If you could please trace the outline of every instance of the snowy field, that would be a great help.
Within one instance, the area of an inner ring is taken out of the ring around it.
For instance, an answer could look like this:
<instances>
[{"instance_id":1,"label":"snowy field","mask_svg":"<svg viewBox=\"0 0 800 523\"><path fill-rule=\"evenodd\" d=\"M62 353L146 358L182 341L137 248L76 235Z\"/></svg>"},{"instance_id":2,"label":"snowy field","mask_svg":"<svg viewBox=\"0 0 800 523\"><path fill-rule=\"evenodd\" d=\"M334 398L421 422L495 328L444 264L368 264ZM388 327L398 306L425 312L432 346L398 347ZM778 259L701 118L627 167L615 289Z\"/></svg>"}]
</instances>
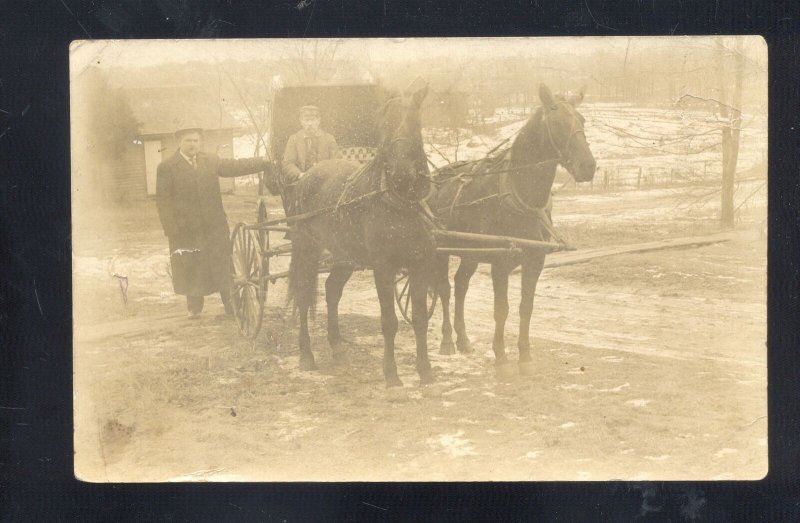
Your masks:
<instances>
[{"instance_id":1,"label":"snowy field","mask_svg":"<svg viewBox=\"0 0 800 523\"><path fill-rule=\"evenodd\" d=\"M609 185L635 187L641 171L642 186L661 185L678 182L697 182L719 180L721 176L721 140L720 121L708 112L683 110L676 108L643 108L625 104L603 103L585 103L578 108L586 119L585 128L587 139L598 164L595 185L601 184L605 177L609 177ZM481 158L503 141L514 137L527 120L523 115L517 121L504 125L491 134L475 134L469 129L450 130L444 129L426 129L427 151L430 161L440 167L457 160L476 160ZM751 171L766 163L766 119L745 115L742 132L737 172L743 173ZM521 110L512 114L522 114Z\"/></svg>"},{"instance_id":2,"label":"snowy field","mask_svg":"<svg viewBox=\"0 0 800 523\"><path fill-rule=\"evenodd\" d=\"M629 188L712 182L721 179L722 164L720 120L718 115L706 111L690 110L677 107L641 107L620 103L583 103L578 109L586 119L585 128L587 139L598 163L598 168L593 185L593 189L623 187ZM524 125L531 113L523 107L499 108L493 117L486 119L482 128L497 126L492 132L480 133L468 128L453 129L425 128L426 152L433 165L442 167L454 161L478 160L505 140L511 140ZM766 173L766 119L764 115L743 115L737 171L740 177L764 177ZM254 132L234 138L234 154L236 158L252 157L257 138ZM255 186L257 178L237 179L237 186ZM559 179L567 180L568 174L561 169ZM247 121L243 118L242 125L247 129ZM270 139L266 135L263 140L268 144Z\"/></svg>"}]
</instances>

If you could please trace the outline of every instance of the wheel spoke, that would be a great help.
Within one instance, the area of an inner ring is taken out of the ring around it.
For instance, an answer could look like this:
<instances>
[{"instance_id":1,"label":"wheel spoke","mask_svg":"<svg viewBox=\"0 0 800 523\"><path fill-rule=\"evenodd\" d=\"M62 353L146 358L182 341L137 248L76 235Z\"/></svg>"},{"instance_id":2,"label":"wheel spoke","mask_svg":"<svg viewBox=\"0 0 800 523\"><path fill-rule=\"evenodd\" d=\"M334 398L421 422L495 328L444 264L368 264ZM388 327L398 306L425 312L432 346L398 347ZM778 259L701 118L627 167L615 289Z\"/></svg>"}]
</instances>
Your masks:
<instances>
[{"instance_id":1,"label":"wheel spoke","mask_svg":"<svg viewBox=\"0 0 800 523\"><path fill-rule=\"evenodd\" d=\"M244 246L243 253L243 265L245 273L245 277L248 277L251 272L251 246L250 235L244 230L243 239Z\"/></svg>"},{"instance_id":2,"label":"wheel spoke","mask_svg":"<svg viewBox=\"0 0 800 523\"><path fill-rule=\"evenodd\" d=\"M399 294L399 298L406 296L409 288L410 283L410 279L407 278L405 283L402 289Z\"/></svg>"},{"instance_id":3,"label":"wheel spoke","mask_svg":"<svg viewBox=\"0 0 800 523\"><path fill-rule=\"evenodd\" d=\"M234 272L234 274L238 276L241 274L241 270L239 256L240 249L239 248L239 230L237 227L233 240L233 250L232 257Z\"/></svg>"},{"instance_id":4,"label":"wheel spoke","mask_svg":"<svg viewBox=\"0 0 800 523\"><path fill-rule=\"evenodd\" d=\"M238 252L238 257L239 265L237 274L241 277L246 277L248 271L246 261L246 241L243 229L240 228L237 235L237 242L239 247Z\"/></svg>"},{"instance_id":5,"label":"wheel spoke","mask_svg":"<svg viewBox=\"0 0 800 523\"><path fill-rule=\"evenodd\" d=\"M248 233L248 248L247 252L248 256L248 270L251 275L255 269L254 265L256 257L256 252L254 243L254 239L252 233Z\"/></svg>"},{"instance_id":6,"label":"wheel spoke","mask_svg":"<svg viewBox=\"0 0 800 523\"><path fill-rule=\"evenodd\" d=\"M246 315L248 306L247 302L246 291L246 285L241 288L241 306L239 310L239 317L243 322Z\"/></svg>"},{"instance_id":7,"label":"wheel spoke","mask_svg":"<svg viewBox=\"0 0 800 523\"><path fill-rule=\"evenodd\" d=\"M257 315L259 311L258 305L257 294L252 287L248 286L247 291L249 298L250 303L249 312L249 327L248 331L250 332L254 329L258 319Z\"/></svg>"}]
</instances>

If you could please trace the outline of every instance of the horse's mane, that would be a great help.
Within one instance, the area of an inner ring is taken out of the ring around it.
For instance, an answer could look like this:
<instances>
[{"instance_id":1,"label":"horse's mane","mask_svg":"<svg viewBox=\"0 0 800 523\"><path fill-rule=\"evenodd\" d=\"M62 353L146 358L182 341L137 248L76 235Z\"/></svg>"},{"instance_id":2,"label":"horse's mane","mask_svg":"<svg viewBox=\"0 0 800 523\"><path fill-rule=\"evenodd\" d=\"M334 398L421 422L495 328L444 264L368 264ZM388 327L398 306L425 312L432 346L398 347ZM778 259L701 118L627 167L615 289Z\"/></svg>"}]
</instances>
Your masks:
<instances>
[{"instance_id":1,"label":"horse's mane","mask_svg":"<svg viewBox=\"0 0 800 523\"><path fill-rule=\"evenodd\" d=\"M540 134L544 116L544 106L539 106L521 129L511 145L512 155L514 150L519 151L520 148L527 148L530 144L535 142Z\"/></svg>"}]
</instances>

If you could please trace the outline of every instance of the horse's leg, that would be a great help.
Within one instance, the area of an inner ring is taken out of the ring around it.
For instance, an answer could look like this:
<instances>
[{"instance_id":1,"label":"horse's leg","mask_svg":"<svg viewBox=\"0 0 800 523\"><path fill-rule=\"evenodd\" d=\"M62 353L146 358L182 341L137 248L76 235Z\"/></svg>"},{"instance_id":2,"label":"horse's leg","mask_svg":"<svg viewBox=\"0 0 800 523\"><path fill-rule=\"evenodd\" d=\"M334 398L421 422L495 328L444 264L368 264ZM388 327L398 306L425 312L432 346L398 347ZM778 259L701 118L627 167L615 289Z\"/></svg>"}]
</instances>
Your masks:
<instances>
[{"instance_id":1,"label":"horse's leg","mask_svg":"<svg viewBox=\"0 0 800 523\"><path fill-rule=\"evenodd\" d=\"M510 270L507 264L498 262L491 265L491 272L493 285L494 299L494 311L495 329L492 346L496 357L496 369L499 378L506 378L513 374L513 369L509 362L505 351L504 336L505 323L507 318L509 309L508 298L508 282Z\"/></svg>"},{"instance_id":2,"label":"horse's leg","mask_svg":"<svg viewBox=\"0 0 800 523\"><path fill-rule=\"evenodd\" d=\"M412 306L412 323L415 334L416 348L416 366L422 385L428 385L435 381L428 356L427 341L428 316L427 299L429 285L434 283L434 279L430 274L428 264L419 264L409 270L409 279L410 285L409 289Z\"/></svg>"},{"instance_id":3,"label":"horse's leg","mask_svg":"<svg viewBox=\"0 0 800 523\"><path fill-rule=\"evenodd\" d=\"M298 311L300 320L298 342L300 353L299 365L301 370L315 370L316 366L311 346L308 324L309 310L314 307L317 293L317 288L319 249L305 234L297 234L293 241L292 257L290 262L289 291L294 301Z\"/></svg>"},{"instance_id":4,"label":"horse's leg","mask_svg":"<svg viewBox=\"0 0 800 523\"><path fill-rule=\"evenodd\" d=\"M476 270L478 265L475 261L462 258L454 278L455 288L455 304L454 327L457 337L456 344L459 352L466 353L472 351L471 344L466 332L464 317L464 306L465 298L469 285L469 281Z\"/></svg>"},{"instance_id":5,"label":"horse's leg","mask_svg":"<svg viewBox=\"0 0 800 523\"><path fill-rule=\"evenodd\" d=\"M519 370L522 375L533 375L534 369L530 351L529 331L536 288L544 263L545 255L534 255L526 258L522 265L521 286L521 299L519 311L520 320L518 340L519 356Z\"/></svg>"},{"instance_id":6,"label":"horse's leg","mask_svg":"<svg viewBox=\"0 0 800 523\"><path fill-rule=\"evenodd\" d=\"M374 267L373 273L381 311L381 324L384 341L383 369L387 387L403 386L398 376L394 353L394 340L398 327L398 321L396 315L394 301L394 284L396 272L390 264L379 264Z\"/></svg>"},{"instance_id":7,"label":"horse's leg","mask_svg":"<svg viewBox=\"0 0 800 523\"><path fill-rule=\"evenodd\" d=\"M332 351L334 362L343 363L346 358L346 352L342 347L338 316L338 307L342 294L343 288L351 276L353 271L348 265L334 264L328 277L325 283L327 311L328 335L328 341Z\"/></svg>"},{"instance_id":8,"label":"horse's leg","mask_svg":"<svg viewBox=\"0 0 800 523\"><path fill-rule=\"evenodd\" d=\"M449 256L445 255L437 256L436 263L436 286L442 309L442 337L439 354L450 355L455 354L455 347L452 337L452 328L449 308L451 292L451 286L449 280Z\"/></svg>"},{"instance_id":9,"label":"horse's leg","mask_svg":"<svg viewBox=\"0 0 800 523\"><path fill-rule=\"evenodd\" d=\"M310 305L306 303L298 303L298 310L300 322L299 331L299 347L300 353L299 364L300 370L311 371L317 369L314 357L311 349L310 336L308 326L308 316Z\"/></svg>"}]
</instances>

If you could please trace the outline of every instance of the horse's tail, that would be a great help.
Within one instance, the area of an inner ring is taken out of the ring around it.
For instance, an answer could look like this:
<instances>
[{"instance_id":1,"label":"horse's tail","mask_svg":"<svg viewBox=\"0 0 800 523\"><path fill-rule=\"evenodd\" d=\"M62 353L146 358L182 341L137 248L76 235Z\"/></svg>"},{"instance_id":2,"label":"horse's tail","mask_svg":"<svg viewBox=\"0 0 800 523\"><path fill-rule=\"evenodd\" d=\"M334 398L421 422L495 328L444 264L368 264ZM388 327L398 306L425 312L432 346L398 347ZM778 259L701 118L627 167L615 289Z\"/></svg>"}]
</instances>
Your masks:
<instances>
[{"instance_id":1,"label":"horse's tail","mask_svg":"<svg viewBox=\"0 0 800 523\"><path fill-rule=\"evenodd\" d=\"M320 249L308 235L302 231L294 230L292 240L292 251L289 270L287 300L287 306L291 305L294 314L302 307L308 307L312 318L315 312L317 296L318 267L320 255Z\"/></svg>"}]
</instances>

